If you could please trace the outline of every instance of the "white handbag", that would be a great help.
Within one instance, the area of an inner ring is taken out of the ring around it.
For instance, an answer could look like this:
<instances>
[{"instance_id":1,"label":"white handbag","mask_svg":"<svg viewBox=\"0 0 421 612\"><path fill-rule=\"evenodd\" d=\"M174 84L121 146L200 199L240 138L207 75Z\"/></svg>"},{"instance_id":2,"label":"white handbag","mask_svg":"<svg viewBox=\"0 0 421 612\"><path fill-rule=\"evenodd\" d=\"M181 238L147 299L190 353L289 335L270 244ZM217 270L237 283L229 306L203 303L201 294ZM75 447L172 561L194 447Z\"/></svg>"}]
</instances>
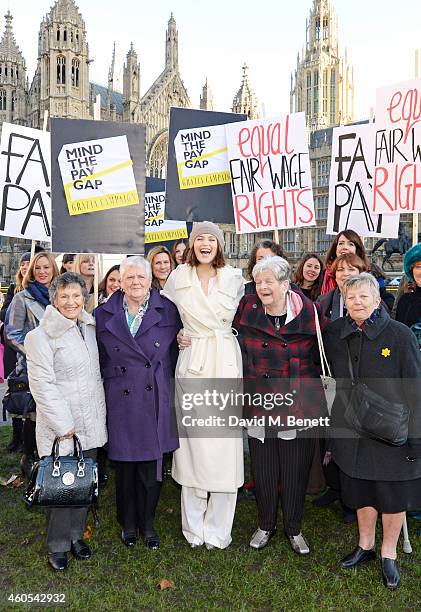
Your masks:
<instances>
[{"instance_id":1,"label":"white handbag","mask_svg":"<svg viewBox=\"0 0 421 612\"><path fill-rule=\"evenodd\" d=\"M327 407L329 416L330 416L336 393L336 381L332 376L329 364L325 352L317 309L313 303L315 315L316 332L321 364L322 373L320 377L321 379L326 399Z\"/></svg>"}]
</instances>

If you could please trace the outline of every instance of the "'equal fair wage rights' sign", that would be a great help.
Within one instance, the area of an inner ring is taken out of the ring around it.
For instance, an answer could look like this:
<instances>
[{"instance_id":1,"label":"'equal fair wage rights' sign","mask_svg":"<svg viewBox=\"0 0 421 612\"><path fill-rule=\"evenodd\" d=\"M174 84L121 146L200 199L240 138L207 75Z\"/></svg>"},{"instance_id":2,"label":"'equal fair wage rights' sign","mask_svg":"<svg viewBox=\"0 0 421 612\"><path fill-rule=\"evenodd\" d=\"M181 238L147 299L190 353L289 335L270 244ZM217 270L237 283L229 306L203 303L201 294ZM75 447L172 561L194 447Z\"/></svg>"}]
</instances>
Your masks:
<instances>
[{"instance_id":1,"label":"'equal fair wage rights' sign","mask_svg":"<svg viewBox=\"0 0 421 612\"><path fill-rule=\"evenodd\" d=\"M392 86L385 87L377 90L375 123L376 127L375 154L375 171L374 176L372 209L374 213L395 214L421 212L421 80L412 80Z\"/></svg>"},{"instance_id":2,"label":"'equal fair wage rights' sign","mask_svg":"<svg viewBox=\"0 0 421 612\"><path fill-rule=\"evenodd\" d=\"M238 234L259 232L267 230L302 227L315 225L315 218L309 158L304 113L283 115L273 120L240 122L226 125L226 132L236 230Z\"/></svg>"}]
</instances>

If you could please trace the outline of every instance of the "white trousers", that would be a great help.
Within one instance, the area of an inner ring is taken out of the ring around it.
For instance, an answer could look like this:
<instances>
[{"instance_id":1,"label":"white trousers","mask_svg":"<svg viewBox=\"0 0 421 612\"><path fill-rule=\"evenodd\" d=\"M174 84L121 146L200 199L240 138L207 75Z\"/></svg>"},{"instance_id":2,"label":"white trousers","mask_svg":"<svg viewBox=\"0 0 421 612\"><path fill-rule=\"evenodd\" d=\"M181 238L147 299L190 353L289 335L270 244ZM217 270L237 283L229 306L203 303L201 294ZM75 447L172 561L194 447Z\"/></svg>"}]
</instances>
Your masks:
<instances>
[{"instance_id":1,"label":"white trousers","mask_svg":"<svg viewBox=\"0 0 421 612\"><path fill-rule=\"evenodd\" d=\"M183 534L188 542L196 545L209 544L222 549L228 547L232 541L231 533L236 507L237 493L209 492L190 487L182 486L181 499L182 528Z\"/></svg>"}]
</instances>

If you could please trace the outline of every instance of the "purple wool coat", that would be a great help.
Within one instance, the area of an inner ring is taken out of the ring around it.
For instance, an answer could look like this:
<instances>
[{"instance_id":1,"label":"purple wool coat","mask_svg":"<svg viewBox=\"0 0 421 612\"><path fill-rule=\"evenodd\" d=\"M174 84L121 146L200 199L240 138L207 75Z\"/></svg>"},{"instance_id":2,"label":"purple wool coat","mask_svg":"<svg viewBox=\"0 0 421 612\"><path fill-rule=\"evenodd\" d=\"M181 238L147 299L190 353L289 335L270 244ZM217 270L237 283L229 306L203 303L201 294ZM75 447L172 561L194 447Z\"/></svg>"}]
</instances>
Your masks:
<instances>
[{"instance_id":1,"label":"purple wool coat","mask_svg":"<svg viewBox=\"0 0 421 612\"><path fill-rule=\"evenodd\" d=\"M107 407L108 453L111 460L132 462L156 460L160 469L163 453L174 451L179 445L171 382L173 376L171 355L181 323L177 309L173 303L152 288L147 311L135 337L130 334L123 305L123 294L119 291L113 294L107 302L96 309L95 314L98 346Z\"/></svg>"}]
</instances>

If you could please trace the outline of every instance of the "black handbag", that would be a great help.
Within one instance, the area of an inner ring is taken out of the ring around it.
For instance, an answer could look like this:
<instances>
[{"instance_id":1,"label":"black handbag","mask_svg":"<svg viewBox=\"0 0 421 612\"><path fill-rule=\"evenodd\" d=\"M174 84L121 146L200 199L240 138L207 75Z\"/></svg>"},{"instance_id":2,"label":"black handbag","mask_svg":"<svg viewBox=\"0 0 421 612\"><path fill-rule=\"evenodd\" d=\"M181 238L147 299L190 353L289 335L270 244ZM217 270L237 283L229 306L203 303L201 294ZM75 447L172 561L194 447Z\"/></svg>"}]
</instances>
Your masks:
<instances>
[{"instance_id":1,"label":"black handbag","mask_svg":"<svg viewBox=\"0 0 421 612\"><path fill-rule=\"evenodd\" d=\"M97 463L93 459L84 457L81 444L79 438L74 434L74 456L59 456L59 448L60 438L56 437L53 444L51 455L43 458L34 464L31 474L29 484L24 495L24 501L29 506L37 505L44 507L88 507L98 498L98 474Z\"/></svg>"},{"instance_id":2,"label":"black handbag","mask_svg":"<svg viewBox=\"0 0 421 612\"><path fill-rule=\"evenodd\" d=\"M387 400L371 389L364 383L354 376L349 348L347 345L348 355L348 362L352 383L351 394L344 415L345 419L349 426L359 434L393 446L403 446L408 440L409 419L410 414L408 407L404 404Z\"/></svg>"},{"instance_id":3,"label":"black handbag","mask_svg":"<svg viewBox=\"0 0 421 612\"><path fill-rule=\"evenodd\" d=\"M6 420L6 411L10 414L24 417L30 412L36 411L36 404L30 392L27 372L23 371L18 375L14 370L9 376L7 380L8 387L2 401L3 405L3 419Z\"/></svg>"}]
</instances>

